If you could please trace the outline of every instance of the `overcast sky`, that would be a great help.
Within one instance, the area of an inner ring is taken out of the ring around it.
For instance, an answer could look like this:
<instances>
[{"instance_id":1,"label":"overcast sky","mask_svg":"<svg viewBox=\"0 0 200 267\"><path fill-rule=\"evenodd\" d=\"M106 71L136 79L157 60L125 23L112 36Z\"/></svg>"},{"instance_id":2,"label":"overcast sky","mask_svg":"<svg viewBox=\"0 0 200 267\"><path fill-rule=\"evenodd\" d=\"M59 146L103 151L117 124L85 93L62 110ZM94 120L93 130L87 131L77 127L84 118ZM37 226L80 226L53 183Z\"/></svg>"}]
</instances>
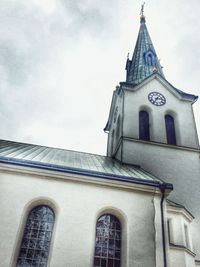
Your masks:
<instances>
[{"instance_id":1,"label":"overcast sky","mask_svg":"<svg viewBox=\"0 0 200 267\"><path fill-rule=\"evenodd\" d=\"M107 137L103 130L107 121L113 89L118 83L125 80L125 62L128 51L132 55L139 28L139 14L142 1L135 0L0 0L0 119L1 123L0 132L0 139L12 140L101 154L105 154ZM158 56L164 69L166 79L176 87L189 93L200 95L200 0L161 0L146 0L145 12L148 29L154 44ZM200 134L200 99L194 106L198 130Z\"/></svg>"}]
</instances>

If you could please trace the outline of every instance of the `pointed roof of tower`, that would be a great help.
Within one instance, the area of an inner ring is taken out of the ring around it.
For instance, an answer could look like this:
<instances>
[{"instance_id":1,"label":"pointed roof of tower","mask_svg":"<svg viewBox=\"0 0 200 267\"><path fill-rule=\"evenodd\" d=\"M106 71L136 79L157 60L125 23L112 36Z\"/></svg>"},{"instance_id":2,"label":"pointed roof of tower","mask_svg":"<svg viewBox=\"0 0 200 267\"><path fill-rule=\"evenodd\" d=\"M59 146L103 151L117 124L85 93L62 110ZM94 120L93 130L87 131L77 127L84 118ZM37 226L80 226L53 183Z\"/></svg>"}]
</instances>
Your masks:
<instances>
[{"instance_id":1,"label":"pointed roof of tower","mask_svg":"<svg viewBox=\"0 0 200 267\"><path fill-rule=\"evenodd\" d=\"M159 73L160 75L164 77L163 71L158 58L152 42L146 26L146 22L145 17L143 14L143 8L142 11L140 19L140 28L136 44L133 55L132 59L131 61L128 57L126 67L127 73L127 77L126 82L130 83L135 85L138 84L155 72Z\"/></svg>"}]
</instances>

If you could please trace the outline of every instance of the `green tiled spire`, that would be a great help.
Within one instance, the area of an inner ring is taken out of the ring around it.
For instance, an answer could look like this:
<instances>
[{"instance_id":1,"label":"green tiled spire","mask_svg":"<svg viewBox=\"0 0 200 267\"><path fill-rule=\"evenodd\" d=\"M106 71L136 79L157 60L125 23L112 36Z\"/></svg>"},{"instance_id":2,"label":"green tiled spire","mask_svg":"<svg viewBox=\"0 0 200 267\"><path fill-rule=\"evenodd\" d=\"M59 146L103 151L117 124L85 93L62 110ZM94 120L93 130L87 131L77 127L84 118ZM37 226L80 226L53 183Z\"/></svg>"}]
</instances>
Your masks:
<instances>
[{"instance_id":1,"label":"green tiled spire","mask_svg":"<svg viewBox=\"0 0 200 267\"><path fill-rule=\"evenodd\" d=\"M126 81L127 82L135 85L138 84L155 72L159 73L160 75L164 77L163 71L157 56L152 42L146 26L146 22L143 13L140 18L140 28L135 48L132 59L131 61L128 57L126 65L127 76Z\"/></svg>"}]
</instances>

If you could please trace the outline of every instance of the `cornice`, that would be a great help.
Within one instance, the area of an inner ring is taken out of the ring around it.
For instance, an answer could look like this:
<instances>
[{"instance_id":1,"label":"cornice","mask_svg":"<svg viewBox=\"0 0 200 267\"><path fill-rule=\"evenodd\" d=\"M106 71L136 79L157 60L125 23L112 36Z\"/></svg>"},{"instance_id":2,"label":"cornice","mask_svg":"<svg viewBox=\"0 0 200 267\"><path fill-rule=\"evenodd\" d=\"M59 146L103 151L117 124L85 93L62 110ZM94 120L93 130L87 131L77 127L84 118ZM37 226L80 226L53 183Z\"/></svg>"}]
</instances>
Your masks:
<instances>
[{"instance_id":1,"label":"cornice","mask_svg":"<svg viewBox=\"0 0 200 267\"><path fill-rule=\"evenodd\" d=\"M176 88L169 82L163 77L158 73L153 73L142 81L142 82L137 85L135 85L125 82L120 82L120 84L123 88L125 90L131 91L133 92L138 90L150 82L155 79L155 80L159 81L162 85L176 97L180 100L189 102L192 104L196 102L198 98L198 97L194 95L188 94Z\"/></svg>"},{"instance_id":2,"label":"cornice","mask_svg":"<svg viewBox=\"0 0 200 267\"><path fill-rule=\"evenodd\" d=\"M16 165L4 163L0 163L0 169L1 173L15 173L25 175L30 175L34 177L42 178L47 179L52 179L66 181L77 182L81 183L92 184L102 186L108 186L114 188L129 190L136 191L145 192L143 193L161 194L159 187L155 185L148 185L144 183L139 183L139 181L132 179L126 181L119 180L104 176L100 177L96 177L95 175L86 176L88 175L74 173L64 172L53 170L44 169L44 168L31 167Z\"/></svg>"},{"instance_id":3,"label":"cornice","mask_svg":"<svg viewBox=\"0 0 200 267\"><path fill-rule=\"evenodd\" d=\"M183 150L193 152L195 152L199 154L199 158L200 156L200 149L189 147L175 145L171 145L164 143L152 141L147 141L139 139L128 137L123 137L123 140L131 141L145 144L156 146L166 147L170 149Z\"/></svg>"},{"instance_id":4,"label":"cornice","mask_svg":"<svg viewBox=\"0 0 200 267\"><path fill-rule=\"evenodd\" d=\"M186 247L181 245L177 245L172 243L169 244L170 249L181 250L188 253L189 254L194 257L197 255L192 251Z\"/></svg>"},{"instance_id":5,"label":"cornice","mask_svg":"<svg viewBox=\"0 0 200 267\"><path fill-rule=\"evenodd\" d=\"M185 207L176 207L168 205L167 206L167 212L169 212L182 215L190 222L193 221L194 217L191 213L189 213Z\"/></svg>"}]
</instances>

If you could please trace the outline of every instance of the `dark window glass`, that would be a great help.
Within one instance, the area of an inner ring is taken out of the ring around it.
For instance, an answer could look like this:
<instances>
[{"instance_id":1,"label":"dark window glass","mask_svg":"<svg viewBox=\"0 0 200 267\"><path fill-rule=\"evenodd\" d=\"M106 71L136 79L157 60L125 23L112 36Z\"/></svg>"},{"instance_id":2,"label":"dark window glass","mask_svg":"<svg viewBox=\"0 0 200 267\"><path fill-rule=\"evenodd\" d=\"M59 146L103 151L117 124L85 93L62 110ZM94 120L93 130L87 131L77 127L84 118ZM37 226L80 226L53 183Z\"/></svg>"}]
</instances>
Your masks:
<instances>
[{"instance_id":1,"label":"dark window glass","mask_svg":"<svg viewBox=\"0 0 200 267\"><path fill-rule=\"evenodd\" d=\"M96 225L96 231L95 250L94 263L94 267L120 267L121 253L121 225L118 219L114 216L110 214L105 214L99 218Z\"/></svg>"},{"instance_id":2,"label":"dark window glass","mask_svg":"<svg viewBox=\"0 0 200 267\"><path fill-rule=\"evenodd\" d=\"M149 116L148 112L144 111L140 111L139 114L139 139L144 140L148 140L146 141L150 140L149 125Z\"/></svg>"},{"instance_id":3,"label":"dark window glass","mask_svg":"<svg viewBox=\"0 0 200 267\"><path fill-rule=\"evenodd\" d=\"M42 266L45 267L47 266L48 256L53 227L55 218L54 213L48 206L37 206L31 210L29 214L27 219L20 250L17 262L17 267L38 267Z\"/></svg>"},{"instance_id":4,"label":"dark window glass","mask_svg":"<svg viewBox=\"0 0 200 267\"><path fill-rule=\"evenodd\" d=\"M152 54L148 54L147 58L147 62L149 66L153 66L153 58Z\"/></svg>"},{"instance_id":5,"label":"dark window glass","mask_svg":"<svg viewBox=\"0 0 200 267\"><path fill-rule=\"evenodd\" d=\"M167 143L172 145L176 145L176 136L175 129L174 118L170 115L165 115L165 121L166 129Z\"/></svg>"},{"instance_id":6,"label":"dark window glass","mask_svg":"<svg viewBox=\"0 0 200 267\"><path fill-rule=\"evenodd\" d=\"M115 153L114 152L114 142L115 132L116 131L112 130L111 143L111 154Z\"/></svg>"},{"instance_id":7,"label":"dark window glass","mask_svg":"<svg viewBox=\"0 0 200 267\"><path fill-rule=\"evenodd\" d=\"M118 142L118 140L120 136L120 115L119 115L117 120L117 124L116 135L116 139Z\"/></svg>"},{"instance_id":8,"label":"dark window glass","mask_svg":"<svg viewBox=\"0 0 200 267\"><path fill-rule=\"evenodd\" d=\"M155 56L153 52L152 51L148 51L148 52L144 54L145 65L146 64L147 66L151 66L150 67L155 65Z\"/></svg>"}]
</instances>

